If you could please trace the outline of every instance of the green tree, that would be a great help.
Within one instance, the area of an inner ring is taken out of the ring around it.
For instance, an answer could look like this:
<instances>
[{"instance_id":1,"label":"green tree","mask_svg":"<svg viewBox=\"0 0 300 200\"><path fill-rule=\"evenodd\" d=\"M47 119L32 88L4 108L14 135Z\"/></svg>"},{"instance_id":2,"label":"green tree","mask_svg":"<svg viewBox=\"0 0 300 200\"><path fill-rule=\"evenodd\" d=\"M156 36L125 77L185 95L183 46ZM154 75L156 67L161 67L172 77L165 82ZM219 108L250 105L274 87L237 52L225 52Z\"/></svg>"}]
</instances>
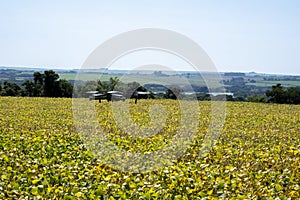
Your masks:
<instances>
[{"instance_id":1,"label":"green tree","mask_svg":"<svg viewBox=\"0 0 300 200\"><path fill-rule=\"evenodd\" d=\"M21 85L24 86L25 89L24 94L25 92L25 96L33 97L35 94L35 84L31 81L27 80Z\"/></svg>"},{"instance_id":2,"label":"green tree","mask_svg":"<svg viewBox=\"0 0 300 200\"><path fill-rule=\"evenodd\" d=\"M278 85L272 86L272 90L267 90L266 92L266 96L269 97L269 102L276 103L287 103L287 93L285 89L283 88L281 84L276 84Z\"/></svg>"},{"instance_id":3,"label":"green tree","mask_svg":"<svg viewBox=\"0 0 300 200\"><path fill-rule=\"evenodd\" d=\"M22 89L18 84L9 82L7 81L5 81L4 84L2 91L2 96L21 96L23 93Z\"/></svg>"},{"instance_id":4,"label":"green tree","mask_svg":"<svg viewBox=\"0 0 300 200\"><path fill-rule=\"evenodd\" d=\"M269 97L269 102L277 103L296 104L300 104L300 88L295 87L291 87L286 89L281 86L281 84L276 84L278 85L272 86L272 90L270 90L266 91L266 96Z\"/></svg>"},{"instance_id":5,"label":"green tree","mask_svg":"<svg viewBox=\"0 0 300 200\"><path fill-rule=\"evenodd\" d=\"M113 91L117 85L118 83L119 85L120 81L118 77L110 77L109 82L109 86L111 91Z\"/></svg>"},{"instance_id":6,"label":"green tree","mask_svg":"<svg viewBox=\"0 0 300 200\"><path fill-rule=\"evenodd\" d=\"M52 70L49 70L44 72L44 96L47 97L54 97L55 95L55 90L56 82L59 78L59 75L57 74Z\"/></svg>"},{"instance_id":7,"label":"green tree","mask_svg":"<svg viewBox=\"0 0 300 200\"><path fill-rule=\"evenodd\" d=\"M104 81L98 80L97 90L96 88L96 90L102 93L105 93L109 91L113 91L120 82L120 80L116 77L110 77L109 81Z\"/></svg>"},{"instance_id":8,"label":"green tree","mask_svg":"<svg viewBox=\"0 0 300 200\"><path fill-rule=\"evenodd\" d=\"M108 82L103 81L99 80L98 81L96 90L100 92L101 93L105 93L109 91L109 87Z\"/></svg>"},{"instance_id":9,"label":"green tree","mask_svg":"<svg viewBox=\"0 0 300 200\"><path fill-rule=\"evenodd\" d=\"M68 82L68 81L64 79L60 79L60 80L56 82L54 94L55 94L54 97L72 97L73 89L73 88L72 84Z\"/></svg>"},{"instance_id":10,"label":"green tree","mask_svg":"<svg viewBox=\"0 0 300 200\"><path fill-rule=\"evenodd\" d=\"M34 94L32 95L38 97L43 96L44 88L43 89L44 85L44 74L42 74L39 72L34 72L33 77L34 75L34 87L33 92Z\"/></svg>"},{"instance_id":11,"label":"green tree","mask_svg":"<svg viewBox=\"0 0 300 200\"><path fill-rule=\"evenodd\" d=\"M292 104L300 104L300 88L292 87L290 88L288 88L287 91L287 103Z\"/></svg>"},{"instance_id":12,"label":"green tree","mask_svg":"<svg viewBox=\"0 0 300 200\"><path fill-rule=\"evenodd\" d=\"M252 96L248 98L247 101L250 102L255 102L266 103L267 101L265 96Z\"/></svg>"},{"instance_id":13,"label":"green tree","mask_svg":"<svg viewBox=\"0 0 300 200\"><path fill-rule=\"evenodd\" d=\"M165 98L170 99L178 99L180 96L181 91L182 93L182 89L179 89L181 88L171 86L171 87L168 88L165 95L164 96Z\"/></svg>"}]
</instances>

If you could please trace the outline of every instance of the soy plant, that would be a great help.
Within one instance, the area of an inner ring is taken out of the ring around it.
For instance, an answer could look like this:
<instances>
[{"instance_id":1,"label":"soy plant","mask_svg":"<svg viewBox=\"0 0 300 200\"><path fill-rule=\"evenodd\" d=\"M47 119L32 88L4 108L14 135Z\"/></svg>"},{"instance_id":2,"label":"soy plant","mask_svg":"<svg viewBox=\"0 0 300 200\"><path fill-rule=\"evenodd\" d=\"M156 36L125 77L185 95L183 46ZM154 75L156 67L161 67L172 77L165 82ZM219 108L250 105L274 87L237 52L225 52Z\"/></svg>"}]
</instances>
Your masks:
<instances>
[{"instance_id":1,"label":"soy plant","mask_svg":"<svg viewBox=\"0 0 300 200\"><path fill-rule=\"evenodd\" d=\"M210 108L210 102L199 102L199 130L183 154L166 166L154 171L135 173L120 171L94 156L83 141L75 126L72 110L72 100L60 98L40 98L0 97L0 199L32 199L36 198L49 199L203 199L295 199L300 198L300 105L287 105L227 102L225 122L221 134L212 150L201 155L200 151L207 128L210 122L209 112ZM130 136L130 127L125 126L125 130L121 130L111 110L112 104L104 102L100 104L94 101L98 122L106 133L109 140L123 150L147 152L156 151L163 147L174 137L180 122L180 112L174 100L142 100L137 104L129 103L129 115L135 124L146 127L151 123L151 107L157 103L163 105L167 111L164 116L166 120L159 131L151 137L141 138Z\"/></svg>"}]
</instances>

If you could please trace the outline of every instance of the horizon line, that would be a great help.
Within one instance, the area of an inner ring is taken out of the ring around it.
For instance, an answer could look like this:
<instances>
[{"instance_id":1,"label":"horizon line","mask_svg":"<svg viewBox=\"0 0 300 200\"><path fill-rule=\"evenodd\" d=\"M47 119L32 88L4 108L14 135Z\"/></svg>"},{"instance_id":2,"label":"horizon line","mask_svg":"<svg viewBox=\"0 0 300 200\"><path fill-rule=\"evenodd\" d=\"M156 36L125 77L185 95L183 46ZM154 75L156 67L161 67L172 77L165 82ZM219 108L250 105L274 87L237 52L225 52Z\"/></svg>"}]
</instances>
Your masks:
<instances>
[{"instance_id":1,"label":"horizon line","mask_svg":"<svg viewBox=\"0 0 300 200\"><path fill-rule=\"evenodd\" d=\"M203 71L203 73L243 73L247 74L252 73L258 74L273 75L278 75L285 76L283 75L294 76L300 76L300 74L281 73L271 72L267 72L247 71L207 71ZM28 66L11 66L13 65L8 66L0 65L0 68L27 68L32 70L36 70L41 69L39 70L44 70L46 69L51 70L68 71L81 70L81 68L62 68L48 67ZM112 69L106 68L100 68L94 69L96 68L92 68L83 70L94 70L121 71L160 71L159 69L155 70L148 69L136 70L132 69L128 69L110 68ZM174 71L181 72L197 72L197 70L188 70L178 69ZM163 71L172 71L170 70L160 70Z\"/></svg>"}]
</instances>

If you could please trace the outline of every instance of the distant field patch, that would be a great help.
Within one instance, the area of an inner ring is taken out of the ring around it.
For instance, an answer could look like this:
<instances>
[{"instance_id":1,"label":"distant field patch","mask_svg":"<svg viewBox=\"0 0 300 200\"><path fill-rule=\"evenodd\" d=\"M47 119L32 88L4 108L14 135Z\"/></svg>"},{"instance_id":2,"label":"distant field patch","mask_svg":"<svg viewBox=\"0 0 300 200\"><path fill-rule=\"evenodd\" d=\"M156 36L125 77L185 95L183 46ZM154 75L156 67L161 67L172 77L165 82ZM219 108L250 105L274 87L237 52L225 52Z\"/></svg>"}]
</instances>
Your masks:
<instances>
[{"instance_id":1,"label":"distant field patch","mask_svg":"<svg viewBox=\"0 0 300 200\"><path fill-rule=\"evenodd\" d=\"M300 81L283 81L279 80L281 81L258 81L255 83L247 83L247 85L253 85L259 87L270 87L279 83L285 87L300 87Z\"/></svg>"}]
</instances>

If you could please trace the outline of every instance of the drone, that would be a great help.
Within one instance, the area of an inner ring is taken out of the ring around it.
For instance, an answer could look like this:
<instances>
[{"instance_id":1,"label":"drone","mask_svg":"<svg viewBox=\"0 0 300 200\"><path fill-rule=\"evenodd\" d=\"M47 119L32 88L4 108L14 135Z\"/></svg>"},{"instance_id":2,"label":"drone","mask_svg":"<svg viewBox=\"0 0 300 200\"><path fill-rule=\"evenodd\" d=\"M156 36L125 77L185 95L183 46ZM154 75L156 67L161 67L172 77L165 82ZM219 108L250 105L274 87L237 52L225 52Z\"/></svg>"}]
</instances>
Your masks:
<instances>
[{"instance_id":1,"label":"drone","mask_svg":"<svg viewBox=\"0 0 300 200\"><path fill-rule=\"evenodd\" d=\"M90 91L86 93L89 94L89 98L90 102L92 100L98 100L100 104L101 102L101 100L107 100L108 102L113 101L122 101L120 100L125 101L126 99L126 98L123 94L122 92L118 91L110 91L105 93L101 93L97 91Z\"/></svg>"},{"instance_id":2,"label":"drone","mask_svg":"<svg viewBox=\"0 0 300 200\"><path fill-rule=\"evenodd\" d=\"M108 102L113 101L125 101L126 99L126 98L122 92L118 91L110 91L105 93L101 93L98 91L90 91L85 94L89 95L89 99L90 101L94 100L98 100L100 104L102 100L107 100ZM135 104L137 104L138 99L144 98L148 98L150 94L150 92L136 91L135 91L132 96L135 100Z\"/></svg>"}]
</instances>

